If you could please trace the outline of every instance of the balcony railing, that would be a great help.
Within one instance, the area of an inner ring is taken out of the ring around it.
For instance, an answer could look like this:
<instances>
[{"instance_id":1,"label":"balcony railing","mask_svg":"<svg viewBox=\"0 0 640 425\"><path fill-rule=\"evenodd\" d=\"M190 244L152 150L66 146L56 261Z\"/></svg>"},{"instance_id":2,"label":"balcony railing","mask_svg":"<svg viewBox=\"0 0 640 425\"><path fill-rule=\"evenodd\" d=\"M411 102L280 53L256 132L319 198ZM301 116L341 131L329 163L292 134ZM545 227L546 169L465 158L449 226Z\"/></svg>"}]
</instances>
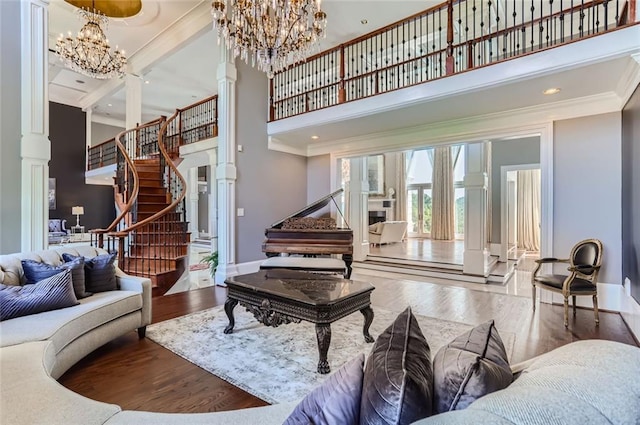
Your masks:
<instances>
[{"instance_id":1,"label":"balcony railing","mask_svg":"<svg viewBox=\"0 0 640 425\"><path fill-rule=\"evenodd\" d=\"M177 118L170 122L164 142L169 155L177 155L180 146L218 136L217 94L186 107L176 110ZM90 170L117 163L115 139L111 139L98 145L88 148L88 156L87 169ZM135 145L139 151L135 153L135 157L157 154L157 139L145 143L150 136L146 130L137 130L130 136L136 139ZM147 129L146 124L137 128ZM153 134L157 135L157 129L155 129ZM150 124L159 121L154 119ZM154 152L149 151L153 147Z\"/></svg>"},{"instance_id":2,"label":"balcony railing","mask_svg":"<svg viewBox=\"0 0 640 425\"><path fill-rule=\"evenodd\" d=\"M270 84L270 103L269 120L274 121L434 80L582 39L632 24L634 20L635 0L450 0L441 4L312 57L275 75Z\"/></svg>"}]
</instances>

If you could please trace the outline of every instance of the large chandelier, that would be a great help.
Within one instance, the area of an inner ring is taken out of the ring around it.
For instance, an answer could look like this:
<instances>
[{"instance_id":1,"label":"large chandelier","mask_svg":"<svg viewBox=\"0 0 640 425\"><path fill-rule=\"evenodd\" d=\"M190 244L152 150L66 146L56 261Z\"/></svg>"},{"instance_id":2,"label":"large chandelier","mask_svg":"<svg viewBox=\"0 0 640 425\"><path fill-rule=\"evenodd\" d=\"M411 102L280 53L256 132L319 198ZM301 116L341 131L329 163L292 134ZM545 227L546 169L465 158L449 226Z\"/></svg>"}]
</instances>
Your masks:
<instances>
[{"instance_id":1,"label":"large chandelier","mask_svg":"<svg viewBox=\"0 0 640 425\"><path fill-rule=\"evenodd\" d=\"M239 56L247 62L251 59L252 65L267 73L268 77L272 78L274 74L290 65L304 60L318 49L319 39L325 35L326 15L320 8L320 0L214 0L212 4L213 26L218 32L218 36L224 39L228 48L235 57Z\"/></svg>"},{"instance_id":2,"label":"large chandelier","mask_svg":"<svg viewBox=\"0 0 640 425\"><path fill-rule=\"evenodd\" d=\"M127 62L124 51L117 48L112 52L108 41L101 27L102 24L106 29L108 25L108 18L96 9L83 8L78 10L79 17L87 21L74 39L69 32L69 36L60 35L56 43L56 53L68 68L87 76L98 79L106 79L123 76Z\"/></svg>"}]
</instances>

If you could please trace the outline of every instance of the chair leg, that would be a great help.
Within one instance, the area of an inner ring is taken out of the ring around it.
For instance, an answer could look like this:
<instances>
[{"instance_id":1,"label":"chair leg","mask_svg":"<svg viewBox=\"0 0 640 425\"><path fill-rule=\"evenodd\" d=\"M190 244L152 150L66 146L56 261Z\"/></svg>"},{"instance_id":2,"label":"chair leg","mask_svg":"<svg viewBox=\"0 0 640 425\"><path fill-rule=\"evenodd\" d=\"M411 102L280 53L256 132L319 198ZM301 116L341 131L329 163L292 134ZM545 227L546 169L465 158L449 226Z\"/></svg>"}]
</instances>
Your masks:
<instances>
[{"instance_id":1,"label":"chair leg","mask_svg":"<svg viewBox=\"0 0 640 425\"><path fill-rule=\"evenodd\" d=\"M597 294L594 294L593 297L593 301L594 311L596 326L600 325L599 324L598 304L597 299Z\"/></svg>"},{"instance_id":2,"label":"chair leg","mask_svg":"<svg viewBox=\"0 0 640 425\"><path fill-rule=\"evenodd\" d=\"M568 296L567 296L565 297L564 298L564 324L565 328L568 327L568 305L569 301L568 300Z\"/></svg>"},{"instance_id":3,"label":"chair leg","mask_svg":"<svg viewBox=\"0 0 640 425\"><path fill-rule=\"evenodd\" d=\"M573 315L575 318L576 314L576 298L578 298L574 295L573 297L572 295L573 307Z\"/></svg>"},{"instance_id":4,"label":"chair leg","mask_svg":"<svg viewBox=\"0 0 640 425\"><path fill-rule=\"evenodd\" d=\"M535 313L536 307L536 286L534 285L532 285L532 304L533 310Z\"/></svg>"}]
</instances>

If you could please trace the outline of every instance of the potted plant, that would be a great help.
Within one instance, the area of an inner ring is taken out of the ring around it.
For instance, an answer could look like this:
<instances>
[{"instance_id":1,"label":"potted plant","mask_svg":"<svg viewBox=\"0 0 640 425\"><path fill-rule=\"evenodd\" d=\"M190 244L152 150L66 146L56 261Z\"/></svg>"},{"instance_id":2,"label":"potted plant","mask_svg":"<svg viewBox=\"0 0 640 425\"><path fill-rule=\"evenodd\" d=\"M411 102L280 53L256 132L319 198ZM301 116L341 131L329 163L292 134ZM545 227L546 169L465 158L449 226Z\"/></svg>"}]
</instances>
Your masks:
<instances>
[{"instance_id":1,"label":"potted plant","mask_svg":"<svg viewBox=\"0 0 640 425\"><path fill-rule=\"evenodd\" d=\"M217 251L213 252L212 252L208 255L207 255L200 260L200 263L205 263L209 265L210 273L212 278L215 277L215 272L217 268L218 264L218 252Z\"/></svg>"}]
</instances>

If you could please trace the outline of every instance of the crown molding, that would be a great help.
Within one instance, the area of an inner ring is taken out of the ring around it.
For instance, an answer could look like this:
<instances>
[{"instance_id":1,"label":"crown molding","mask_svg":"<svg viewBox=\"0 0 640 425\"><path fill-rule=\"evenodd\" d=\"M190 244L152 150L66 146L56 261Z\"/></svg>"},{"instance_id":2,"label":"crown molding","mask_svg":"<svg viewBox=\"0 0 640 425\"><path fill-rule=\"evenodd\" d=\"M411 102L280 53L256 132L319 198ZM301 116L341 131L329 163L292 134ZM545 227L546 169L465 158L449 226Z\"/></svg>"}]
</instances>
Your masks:
<instances>
[{"instance_id":1,"label":"crown molding","mask_svg":"<svg viewBox=\"0 0 640 425\"><path fill-rule=\"evenodd\" d=\"M617 85L616 92L621 99L620 110L624 107L640 83L640 53L631 54L631 59L627 67L623 73Z\"/></svg>"},{"instance_id":2,"label":"crown molding","mask_svg":"<svg viewBox=\"0 0 640 425\"><path fill-rule=\"evenodd\" d=\"M309 156L306 147L295 147L288 144L282 142L276 138L269 136L268 139L268 149L281 152L286 153L302 156Z\"/></svg>"},{"instance_id":3,"label":"crown molding","mask_svg":"<svg viewBox=\"0 0 640 425\"><path fill-rule=\"evenodd\" d=\"M92 123L97 123L125 129L125 121L103 115L99 115L93 112L91 118Z\"/></svg>"}]
</instances>

